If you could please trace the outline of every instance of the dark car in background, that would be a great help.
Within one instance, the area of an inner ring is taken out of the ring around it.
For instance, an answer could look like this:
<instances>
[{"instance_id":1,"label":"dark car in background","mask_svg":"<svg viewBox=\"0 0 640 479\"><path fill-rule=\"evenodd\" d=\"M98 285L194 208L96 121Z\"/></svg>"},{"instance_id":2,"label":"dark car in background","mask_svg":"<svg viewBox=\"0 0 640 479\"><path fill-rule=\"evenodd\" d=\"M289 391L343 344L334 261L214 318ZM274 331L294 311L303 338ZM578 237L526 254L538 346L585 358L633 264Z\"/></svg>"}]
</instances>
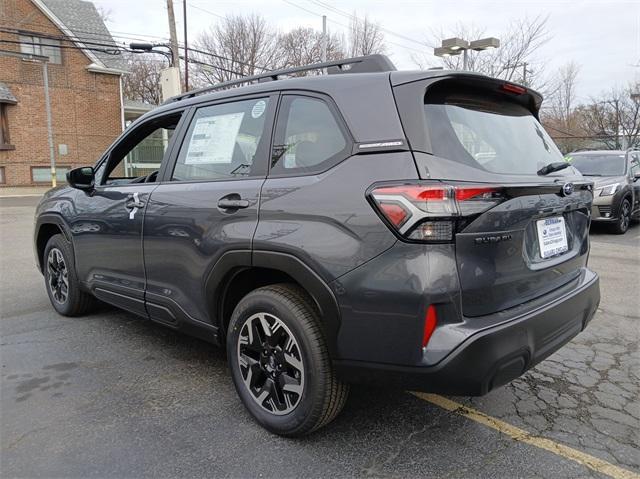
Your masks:
<instances>
[{"instance_id":1,"label":"dark car in background","mask_svg":"<svg viewBox=\"0 0 640 479\"><path fill-rule=\"evenodd\" d=\"M607 223L615 234L623 234L627 231L631 222L640 220L640 152L633 150L606 150L604 151L586 151L574 152L568 155L571 164L586 177L594 181L594 199L592 209L592 221L597 222Z\"/></svg>"},{"instance_id":2,"label":"dark car in background","mask_svg":"<svg viewBox=\"0 0 640 479\"><path fill-rule=\"evenodd\" d=\"M387 58L376 55L266 73L183 94L141 117L91 166L68 172L69 185L48 191L36 209L35 253L53 307L64 316L80 315L89 311L94 297L159 323L226 347L231 374L241 400L256 420L272 432L292 436L308 433L327 424L342 410L352 381L458 395L481 395L517 377L567 343L588 325L600 301L598 276L587 267L592 184L567 163L537 119L542 96L522 86L468 72L448 71L397 72ZM122 166L125 159L160 129L167 140L160 170L142 174ZM281 79L308 70L325 70L330 74Z\"/></svg>"}]
</instances>

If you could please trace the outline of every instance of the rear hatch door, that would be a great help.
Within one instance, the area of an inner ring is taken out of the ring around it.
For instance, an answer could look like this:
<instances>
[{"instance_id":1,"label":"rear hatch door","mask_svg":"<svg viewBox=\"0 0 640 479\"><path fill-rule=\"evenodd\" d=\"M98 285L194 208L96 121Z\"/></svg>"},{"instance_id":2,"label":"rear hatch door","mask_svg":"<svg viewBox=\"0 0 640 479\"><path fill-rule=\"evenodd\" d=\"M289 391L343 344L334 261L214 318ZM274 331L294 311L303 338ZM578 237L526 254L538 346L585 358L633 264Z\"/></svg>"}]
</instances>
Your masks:
<instances>
[{"instance_id":1,"label":"rear hatch door","mask_svg":"<svg viewBox=\"0 0 640 479\"><path fill-rule=\"evenodd\" d=\"M561 294L563 288L579 277L587 262L589 217L593 186L571 167L544 175L537 172L546 165L563 162L563 156L537 119L541 98L538 94L502 81L479 76L453 73L395 85L394 90L400 115L422 179L438 180L471 193L458 199L460 213L455 236L456 258L462 291L462 305L465 316L479 316L494 313L523 303L546 294Z\"/></svg>"}]
</instances>

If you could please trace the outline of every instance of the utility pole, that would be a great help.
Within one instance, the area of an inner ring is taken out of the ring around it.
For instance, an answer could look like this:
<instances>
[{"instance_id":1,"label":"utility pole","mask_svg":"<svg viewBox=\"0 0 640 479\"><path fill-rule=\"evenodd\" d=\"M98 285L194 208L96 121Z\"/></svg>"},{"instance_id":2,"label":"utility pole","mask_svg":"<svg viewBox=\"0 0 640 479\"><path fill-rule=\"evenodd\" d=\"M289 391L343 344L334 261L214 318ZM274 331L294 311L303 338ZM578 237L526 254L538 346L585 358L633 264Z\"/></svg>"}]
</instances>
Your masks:
<instances>
[{"instance_id":1,"label":"utility pole","mask_svg":"<svg viewBox=\"0 0 640 479\"><path fill-rule=\"evenodd\" d=\"M171 66L179 68L179 55L175 17L173 5L173 0L167 0L167 6L169 26L170 40L171 46L170 44L172 62Z\"/></svg>"},{"instance_id":2,"label":"utility pole","mask_svg":"<svg viewBox=\"0 0 640 479\"><path fill-rule=\"evenodd\" d=\"M326 62L327 60L328 39L327 36L327 16L323 14L322 19L322 25L323 29L322 38L322 62Z\"/></svg>"},{"instance_id":3,"label":"utility pole","mask_svg":"<svg viewBox=\"0 0 640 479\"><path fill-rule=\"evenodd\" d=\"M49 91L48 70L48 59L42 62L43 70L44 93L45 99L45 105L47 124L47 130L48 142L50 157L51 179L52 187L57 187L57 181L55 159L55 154L53 138L52 119Z\"/></svg>"},{"instance_id":4,"label":"utility pole","mask_svg":"<svg viewBox=\"0 0 640 479\"><path fill-rule=\"evenodd\" d=\"M184 36L184 57L185 79L185 92L189 90L189 79L188 58L188 40L187 31L188 33L187 26L187 5L186 0L183 0L183 14Z\"/></svg>"},{"instance_id":5,"label":"utility pole","mask_svg":"<svg viewBox=\"0 0 640 479\"><path fill-rule=\"evenodd\" d=\"M326 62L327 60L328 39L327 36L327 19L326 15L322 15L322 25L323 29L322 38L322 62ZM325 67L323 70L323 74L327 74L327 70Z\"/></svg>"}]
</instances>

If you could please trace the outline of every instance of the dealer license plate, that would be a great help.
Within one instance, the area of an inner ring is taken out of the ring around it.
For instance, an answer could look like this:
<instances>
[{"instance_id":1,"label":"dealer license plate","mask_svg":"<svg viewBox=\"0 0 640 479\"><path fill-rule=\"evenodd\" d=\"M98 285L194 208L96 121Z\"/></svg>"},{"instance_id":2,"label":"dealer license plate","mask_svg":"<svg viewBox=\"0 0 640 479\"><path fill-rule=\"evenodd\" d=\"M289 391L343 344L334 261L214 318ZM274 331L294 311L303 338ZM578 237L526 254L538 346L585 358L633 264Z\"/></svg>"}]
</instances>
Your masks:
<instances>
[{"instance_id":1,"label":"dealer license plate","mask_svg":"<svg viewBox=\"0 0 640 479\"><path fill-rule=\"evenodd\" d=\"M564 217L550 217L537 221L538 242L540 250L540 254L542 258L547 258L561 254L568 250L568 246L565 222Z\"/></svg>"}]
</instances>

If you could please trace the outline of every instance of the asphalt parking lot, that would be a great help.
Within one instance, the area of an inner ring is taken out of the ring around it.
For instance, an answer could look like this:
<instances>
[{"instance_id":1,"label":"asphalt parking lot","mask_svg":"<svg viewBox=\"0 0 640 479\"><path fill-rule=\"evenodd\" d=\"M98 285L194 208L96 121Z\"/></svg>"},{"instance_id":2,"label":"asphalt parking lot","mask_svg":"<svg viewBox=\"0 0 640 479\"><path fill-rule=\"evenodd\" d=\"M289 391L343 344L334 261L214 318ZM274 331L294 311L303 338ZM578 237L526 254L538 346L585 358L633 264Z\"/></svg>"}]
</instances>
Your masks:
<instances>
[{"instance_id":1,"label":"asphalt parking lot","mask_svg":"<svg viewBox=\"0 0 640 479\"><path fill-rule=\"evenodd\" d=\"M251 420L236 396L223 354L215 347L109 307L84 318L63 318L50 307L41 276L34 265L31 241L33 213L37 198L0 198L0 300L1 372L0 387L1 473L3 477L353 477L640 477L640 226L635 226L623 236L610 235L602 228L593 228L590 266L601 275L602 303L590 327L564 348L518 380L481 398L423 398L401 391L355 387L343 412L334 423L306 439L283 439L265 432Z\"/></svg>"}]
</instances>

